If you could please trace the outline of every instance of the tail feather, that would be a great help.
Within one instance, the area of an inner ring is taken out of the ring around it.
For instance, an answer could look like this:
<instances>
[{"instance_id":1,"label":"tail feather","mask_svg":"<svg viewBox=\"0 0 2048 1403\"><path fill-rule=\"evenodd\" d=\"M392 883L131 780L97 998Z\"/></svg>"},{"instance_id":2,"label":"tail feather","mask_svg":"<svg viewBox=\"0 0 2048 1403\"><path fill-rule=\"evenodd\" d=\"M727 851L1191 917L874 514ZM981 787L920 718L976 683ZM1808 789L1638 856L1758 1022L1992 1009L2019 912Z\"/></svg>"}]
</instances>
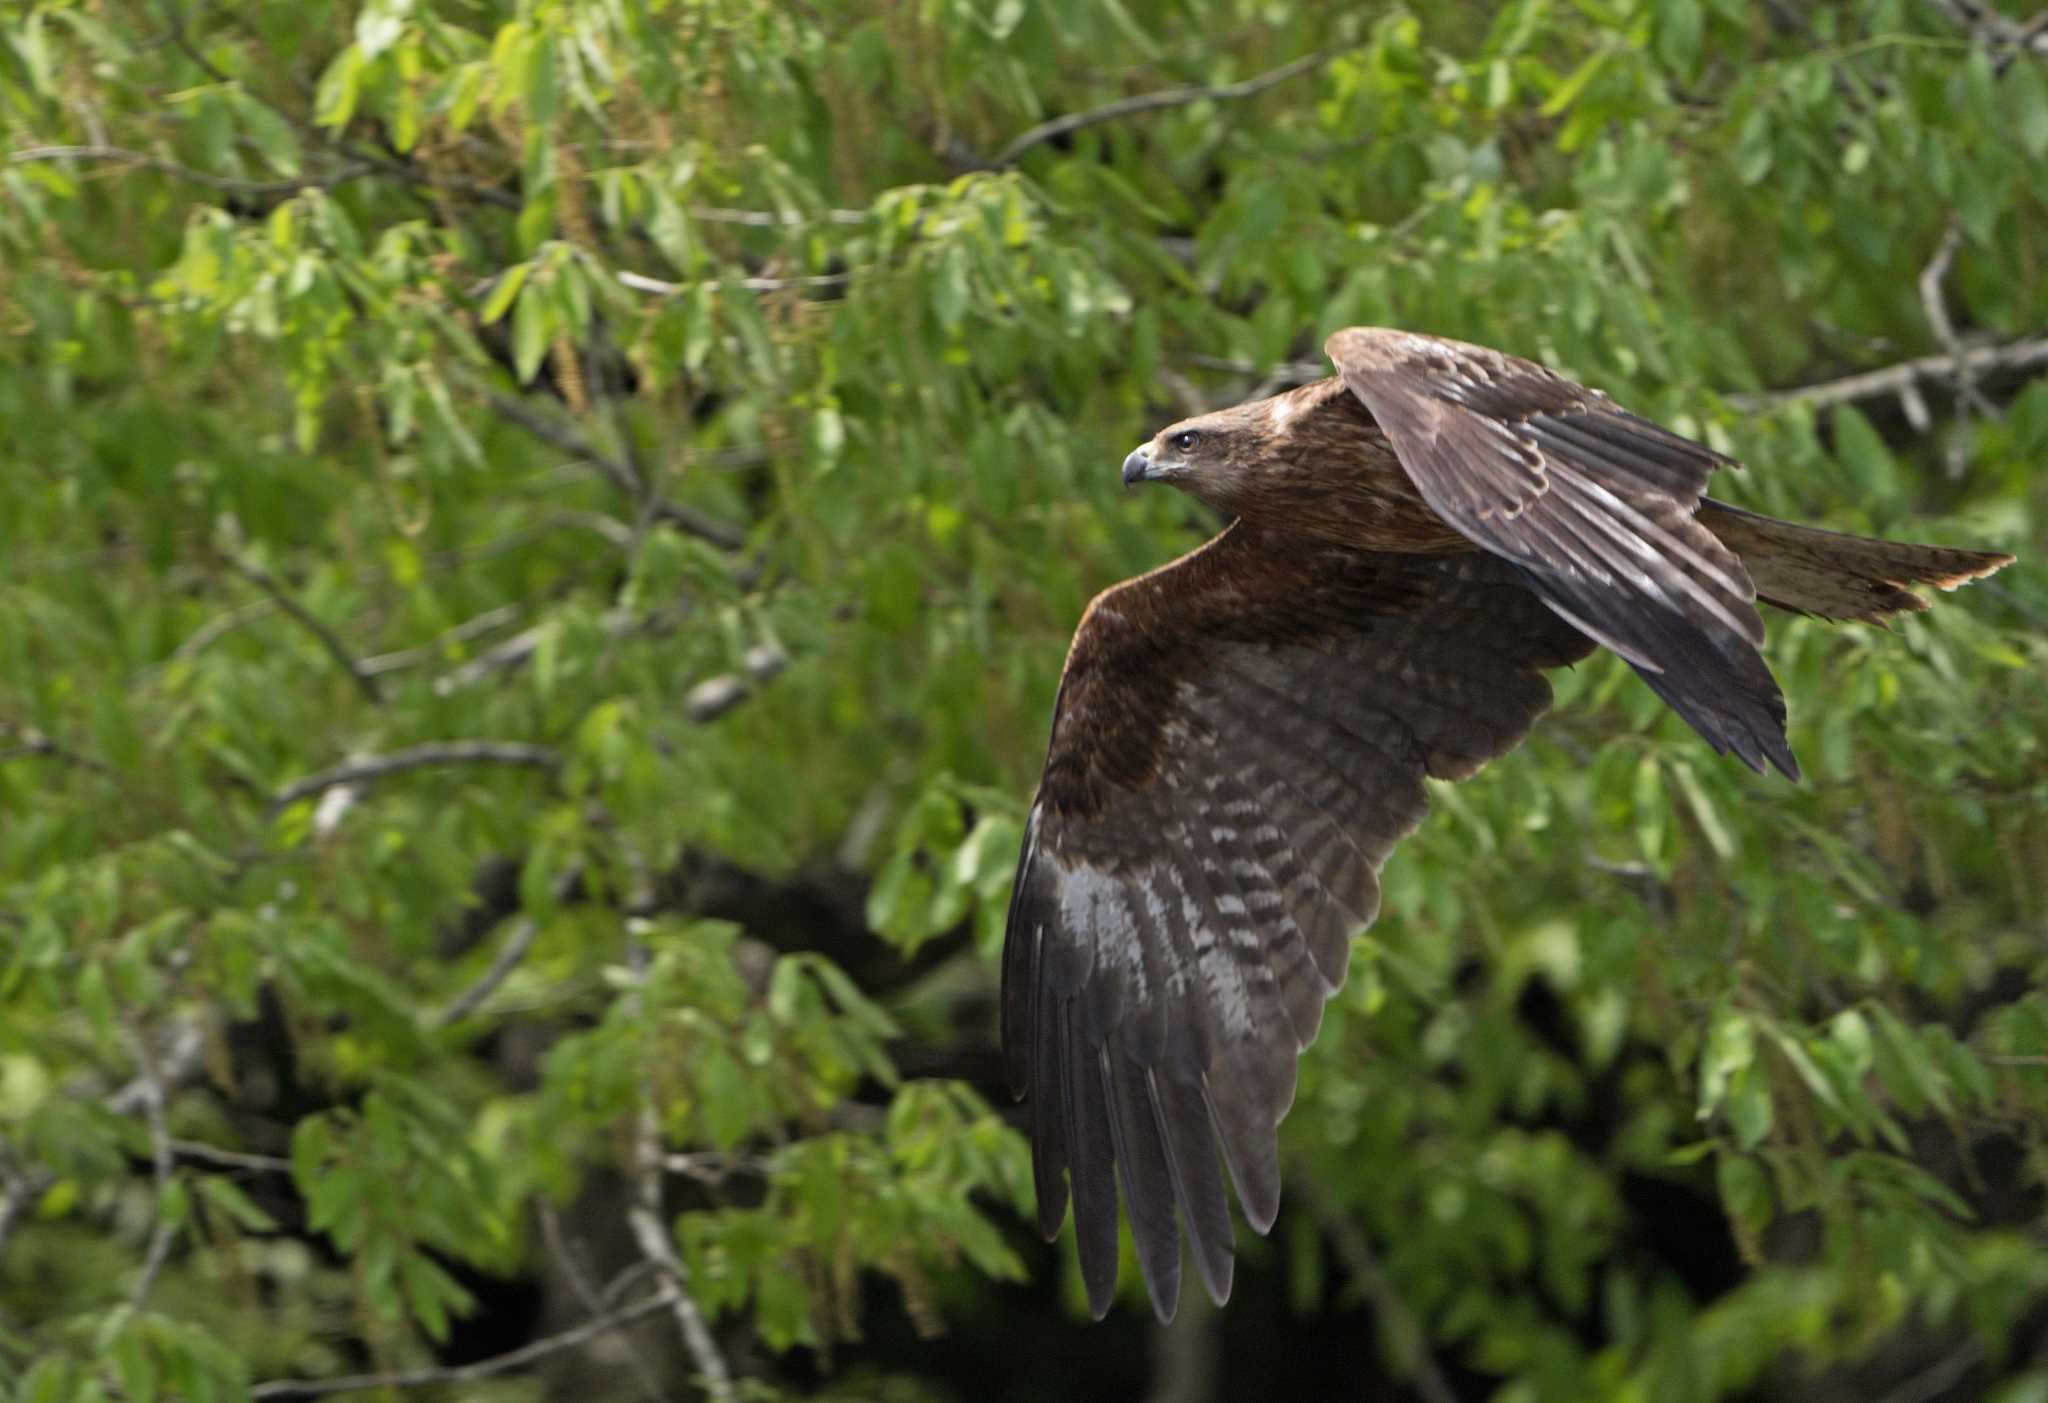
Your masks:
<instances>
[{"instance_id":1,"label":"tail feather","mask_svg":"<svg viewBox=\"0 0 2048 1403\"><path fill-rule=\"evenodd\" d=\"M1755 585L1758 599L1786 610L1837 620L1880 621L1888 615L1927 609L1929 603L1906 586L1926 585L1948 590L1992 573L2015 561L2009 554L1884 541L1788 523L1703 498L1696 519L1739 557Z\"/></svg>"}]
</instances>

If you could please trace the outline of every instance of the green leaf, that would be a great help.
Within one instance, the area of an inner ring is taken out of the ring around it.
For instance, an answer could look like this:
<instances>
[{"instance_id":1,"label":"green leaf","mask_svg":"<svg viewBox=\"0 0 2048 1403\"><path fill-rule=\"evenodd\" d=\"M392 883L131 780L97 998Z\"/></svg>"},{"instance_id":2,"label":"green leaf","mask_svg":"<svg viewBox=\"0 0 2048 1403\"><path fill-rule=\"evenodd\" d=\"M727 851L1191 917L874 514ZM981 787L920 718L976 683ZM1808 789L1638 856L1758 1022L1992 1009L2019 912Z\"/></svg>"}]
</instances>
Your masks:
<instances>
[{"instance_id":1,"label":"green leaf","mask_svg":"<svg viewBox=\"0 0 2048 1403\"><path fill-rule=\"evenodd\" d=\"M513 339L515 372L521 384L532 382L549 349L556 330L552 317L552 301L543 295L540 286L529 281L517 298L513 321Z\"/></svg>"},{"instance_id":2,"label":"green leaf","mask_svg":"<svg viewBox=\"0 0 2048 1403\"><path fill-rule=\"evenodd\" d=\"M337 130L346 127L352 118L358 101L363 61L361 49L351 46L340 51L325 70L316 88L313 115L315 125Z\"/></svg>"}]
</instances>

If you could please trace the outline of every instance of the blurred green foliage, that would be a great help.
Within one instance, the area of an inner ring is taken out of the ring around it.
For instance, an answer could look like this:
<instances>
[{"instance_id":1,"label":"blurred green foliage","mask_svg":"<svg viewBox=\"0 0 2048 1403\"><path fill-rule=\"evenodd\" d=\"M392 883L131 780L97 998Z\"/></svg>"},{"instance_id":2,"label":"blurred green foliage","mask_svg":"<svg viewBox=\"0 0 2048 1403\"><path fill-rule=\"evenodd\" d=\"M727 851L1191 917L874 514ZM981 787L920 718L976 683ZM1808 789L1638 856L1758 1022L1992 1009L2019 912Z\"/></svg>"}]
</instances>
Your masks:
<instances>
[{"instance_id":1,"label":"blurred green foliage","mask_svg":"<svg viewBox=\"0 0 2048 1403\"><path fill-rule=\"evenodd\" d=\"M1859 1368L1943 1368L2004 1403L2048 1397L2048 1142L2048 582L2048 380L1986 363L1977 404L1939 375L1899 395L1761 396L1949 349L1927 298L1972 342L2003 348L2048 328L2048 62L1968 6L1650 0L1375 6L1156 0L758 6L751 0L320 0L264 6L33 0L0 21L0 1392L19 1399L243 1399L259 1380L431 1366L487 1281L543 1274L547 1214L647 1207L717 1341L763 1389L821 1387L866 1318L969 1322L1001 1362L1005 1281L1072 1270L1028 1241L1029 1173L983 1057L1009 872L1067 636L1092 592L1182 550L1216 525L1176 494L1118 491L1121 453L1169 417L1238 399L1348 323L1408 325L1538 356L1752 463L1717 490L1753 508L1850 529L2014 549L2022 566L1888 632L1775 618L1770 646L1809 779L1795 789L1718 761L1611 658L1558 676L1559 709L1522 753L1453 791L1401 853L1285 1123L1290 1210L1240 1275L1282 1281L1297 1321L1371 1301L1384 1372L1511 1403L1824 1395ZM1650 1202L1701 1204L1732 1269L1689 1268L1699 1240ZM1237 92L1097 111L1131 95L1244 82L1311 55L1294 73ZM515 1373L461 1397L534 1397Z\"/></svg>"}]
</instances>

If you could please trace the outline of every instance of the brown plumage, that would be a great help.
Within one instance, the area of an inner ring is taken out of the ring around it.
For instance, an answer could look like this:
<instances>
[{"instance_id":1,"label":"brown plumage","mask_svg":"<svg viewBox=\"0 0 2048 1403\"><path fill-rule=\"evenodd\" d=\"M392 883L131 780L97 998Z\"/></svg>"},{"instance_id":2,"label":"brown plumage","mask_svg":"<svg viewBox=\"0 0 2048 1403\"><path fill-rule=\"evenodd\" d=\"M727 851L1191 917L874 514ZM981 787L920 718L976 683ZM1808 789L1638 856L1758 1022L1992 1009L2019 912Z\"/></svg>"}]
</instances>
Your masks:
<instances>
[{"instance_id":1,"label":"brown plumage","mask_svg":"<svg viewBox=\"0 0 2048 1403\"><path fill-rule=\"evenodd\" d=\"M1326 343L1340 375L1275 397L1174 424L1125 460L1125 481L1166 480L1237 518L1222 534L1179 560L1102 593L1083 615L1062 677L1044 775L1027 824L1003 954L1002 1031L1010 1083L1030 1100L1040 1228L1055 1237L1071 1191L1081 1267L1093 1313L1105 1313L1115 1285L1119 1188L1156 1312L1170 1318L1178 1298L1183 1230L1211 1296L1228 1297L1233 1251L1224 1170L1255 1230L1268 1230L1278 1209L1277 1125L1293 1100L1296 1062L1343 977L1351 936L1377 913L1380 864L1426 812L1424 778L1459 780L1516 746L1551 699L1542 671L1611 647L1718 750L1796 778L1780 693L1762 659L1755 599L1829 618L1873 618L1926 606L1908 585L1951 587L2009 564L2011 556L1865 540L1783 523L1702 499L1706 479L1727 460L1540 366L1472 345L1400 332L1354 327Z\"/></svg>"}]
</instances>

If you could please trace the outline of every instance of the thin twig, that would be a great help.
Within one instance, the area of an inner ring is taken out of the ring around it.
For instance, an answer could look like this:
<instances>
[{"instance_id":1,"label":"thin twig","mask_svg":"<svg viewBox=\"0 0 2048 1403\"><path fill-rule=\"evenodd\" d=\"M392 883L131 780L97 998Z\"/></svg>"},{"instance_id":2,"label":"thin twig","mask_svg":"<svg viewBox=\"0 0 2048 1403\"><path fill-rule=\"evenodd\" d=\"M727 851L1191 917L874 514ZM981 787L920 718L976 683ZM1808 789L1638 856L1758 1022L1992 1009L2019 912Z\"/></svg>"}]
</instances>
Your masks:
<instances>
[{"instance_id":1,"label":"thin twig","mask_svg":"<svg viewBox=\"0 0 2048 1403\"><path fill-rule=\"evenodd\" d=\"M447 696L474 685L492 675L521 666L531 658L542 642L559 625L554 621L547 621L530 627L502 641L436 679L432 687L437 696ZM617 637L630 632L643 622L626 609L611 609L600 617L599 626L607 635Z\"/></svg>"},{"instance_id":2,"label":"thin twig","mask_svg":"<svg viewBox=\"0 0 2048 1403\"><path fill-rule=\"evenodd\" d=\"M1945 450L1947 472L1951 479L1960 478L1967 467L1970 418L1975 411L1992 415L1994 410L1978 391L1962 343L1947 308L1943 285L1962 239L1961 224L1953 215L1935 253L1919 275L1918 287L1923 313L1936 340L1955 361L1954 383L1956 424ZM1907 385L1900 394L1910 419L1914 417L1913 402L1918 396L1917 386Z\"/></svg>"},{"instance_id":3,"label":"thin twig","mask_svg":"<svg viewBox=\"0 0 2048 1403\"><path fill-rule=\"evenodd\" d=\"M450 1002L433 1021L436 1027L450 1026L467 1017L485 1002L524 959L540 931L540 924L531 914L521 913L490 965L476 982ZM573 864L556 878L553 888L554 900L559 903L568 899L582 882L583 870L580 864Z\"/></svg>"},{"instance_id":4,"label":"thin twig","mask_svg":"<svg viewBox=\"0 0 2048 1403\"><path fill-rule=\"evenodd\" d=\"M862 210L833 208L824 210L815 216L798 211L760 211L715 207L692 207L687 211L690 218L698 221L753 227L803 227L817 220L840 225L860 225L868 222L870 215Z\"/></svg>"},{"instance_id":5,"label":"thin twig","mask_svg":"<svg viewBox=\"0 0 2048 1403\"><path fill-rule=\"evenodd\" d=\"M788 656L781 648L762 643L748 649L743 658L741 671L719 675L697 685L688 692L684 700L685 715L693 723L706 724L730 711L749 696L756 685L772 680L787 666Z\"/></svg>"},{"instance_id":6,"label":"thin twig","mask_svg":"<svg viewBox=\"0 0 2048 1403\"><path fill-rule=\"evenodd\" d=\"M552 1205L543 1197L537 1197L535 1205L544 1240L551 1255L559 1265L573 1292L586 1310L595 1318L606 1313L603 1299L578 1260L562 1231L559 1216ZM625 1353L645 1396L658 1402L664 1395L659 1379L645 1357L628 1339L624 1339Z\"/></svg>"},{"instance_id":7,"label":"thin twig","mask_svg":"<svg viewBox=\"0 0 2048 1403\"><path fill-rule=\"evenodd\" d=\"M215 617L197 629L174 649L166 661L182 661L198 655L227 633L267 615L278 607L275 599L267 598L238 606Z\"/></svg>"},{"instance_id":8,"label":"thin twig","mask_svg":"<svg viewBox=\"0 0 2048 1403\"><path fill-rule=\"evenodd\" d=\"M248 196L283 195L314 188L330 188L373 172L374 166L362 161L323 175L261 180L222 176L190 167L145 152L103 145L53 145L20 149L7 154L7 163L13 165L70 160L120 163L137 166L225 192Z\"/></svg>"},{"instance_id":9,"label":"thin twig","mask_svg":"<svg viewBox=\"0 0 2048 1403\"><path fill-rule=\"evenodd\" d=\"M251 561L230 555L227 559L231 568L262 590L281 608L313 636L371 704L380 706L384 698L375 679L362 672L337 634L288 592L267 570Z\"/></svg>"},{"instance_id":10,"label":"thin twig","mask_svg":"<svg viewBox=\"0 0 2048 1403\"><path fill-rule=\"evenodd\" d=\"M145 1305L177 1235L178 1226L164 1209L175 1171L175 1159L165 1114L165 1091L147 1043L140 1034L133 1035L138 1072L137 1079L142 1088L141 1105L150 1141L155 1193L154 1220L143 1263L129 1302L131 1310L140 1311Z\"/></svg>"},{"instance_id":11,"label":"thin twig","mask_svg":"<svg viewBox=\"0 0 2048 1403\"><path fill-rule=\"evenodd\" d=\"M628 1224L644 1258L658 1269L673 1288L672 1307L680 1333L714 1403L734 1403L736 1395L731 1373L690 1293L688 1269L677 1254L664 1219L662 1203L662 1172L665 1162L658 1109L651 1082L642 1086L641 1103L636 1116L634 1190L627 1214ZM628 962L637 983L628 997L633 1013L644 999L648 960L646 948L636 943L628 951Z\"/></svg>"},{"instance_id":12,"label":"thin twig","mask_svg":"<svg viewBox=\"0 0 2048 1403\"><path fill-rule=\"evenodd\" d=\"M629 271L617 271L614 276L621 285L630 289L658 295L670 295L685 291L704 282L734 286L753 292L769 292L808 289L828 289L845 287L854 280L852 271L837 273L783 277L750 276L706 279L695 282L680 282L658 279Z\"/></svg>"},{"instance_id":13,"label":"thin twig","mask_svg":"<svg viewBox=\"0 0 2048 1403\"><path fill-rule=\"evenodd\" d=\"M559 423L517 399L492 390L485 390L485 396L494 410L529 433L574 458L593 465L627 498L637 504L645 497L647 488L627 461L601 452L588 438L570 426Z\"/></svg>"},{"instance_id":14,"label":"thin twig","mask_svg":"<svg viewBox=\"0 0 2048 1403\"><path fill-rule=\"evenodd\" d=\"M408 770L453 764L497 764L553 770L560 767L562 757L553 749L524 743L482 740L434 741L391 752L359 756L306 777L279 790L270 803L271 813L335 786L365 783Z\"/></svg>"},{"instance_id":15,"label":"thin twig","mask_svg":"<svg viewBox=\"0 0 2048 1403\"><path fill-rule=\"evenodd\" d=\"M20 1217L36 1204L56 1181L56 1175L41 1169L17 1169L8 1156L0 1155L0 1248L4 1248L8 1238Z\"/></svg>"},{"instance_id":16,"label":"thin twig","mask_svg":"<svg viewBox=\"0 0 2048 1403\"><path fill-rule=\"evenodd\" d=\"M2022 52L2038 58L2048 58L2048 12L2038 13L2024 21L2015 21L1977 0L1933 0L1933 4L1974 39L1992 49L1994 75L2001 75Z\"/></svg>"},{"instance_id":17,"label":"thin twig","mask_svg":"<svg viewBox=\"0 0 2048 1403\"><path fill-rule=\"evenodd\" d=\"M291 1161L284 1157L222 1148L203 1142L173 1138L169 1142L170 1148L178 1158L219 1165L225 1167L265 1173L289 1173L293 1167Z\"/></svg>"},{"instance_id":18,"label":"thin twig","mask_svg":"<svg viewBox=\"0 0 2048 1403\"><path fill-rule=\"evenodd\" d=\"M363 673L372 677L413 667L434 660L452 643L465 642L515 620L520 612L519 605L505 604L485 611L447 630L428 643L416 647L358 659L355 666Z\"/></svg>"},{"instance_id":19,"label":"thin twig","mask_svg":"<svg viewBox=\"0 0 2048 1403\"><path fill-rule=\"evenodd\" d=\"M1382 1269L1367 1237L1357 1223L1336 1204L1310 1174L1296 1174L1320 1222L1357 1285L1363 1290L1393 1341L1399 1364L1411 1369L1416 1391L1429 1403L1457 1403L1457 1397L1434 1358L1425 1332Z\"/></svg>"},{"instance_id":20,"label":"thin twig","mask_svg":"<svg viewBox=\"0 0 2048 1403\"><path fill-rule=\"evenodd\" d=\"M1906 1379L1879 1399L1877 1403L1926 1403L1945 1394L1959 1383L1982 1359L1982 1348L1973 1338L1937 1361L1921 1372Z\"/></svg>"},{"instance_id":21,"label":"thin twig","mask_svg":"<svg viewBox=\"0 0 2048 1403\"><path fill-rule=\"evenodd\" d=\"M248 1392L252 1399L307 1397L362 1390L405 1388L474 1381L513 1371L546 1356L573 1348L671 1307L677 1292L667 1285L653 1296L511 1351L466 1365L422 1368L381 1374L355 1375L323 1380L276 1380L255 1384Z\"/></svg>"},{"instance_id":22,"label":"thin twig","mask_svg":"<svg viewBox=\"0 0 2048 1403\"><path fill-rule=\"evenodd\" d=\"M534 410L518 400L494 391L485 391L488 401L501 415L538 438L574 458L594 466L637 506L647 502L653 518L727 549L737 549L747 541L745 532L678 504L652 497L644 481L629 460L604 453L585 435Z\"/></svg>"},{"instance_id":23,"label":"thin twig","mask_svg":"<svg viewBox=\"0 0 2048 1403\"><path fill-rule=\"evenodd\" d=\"M1189 105L1205 101L1233 101L1249 98L1289 79L1326 64L1342 50L1332 49L1306 55L1239 83L1208 87L1180 87L1138 95L1042 122L1017 135L986 164L992 169L1009 167L1027 150L1075 131L1144 112Z\"/></svg>"},{"instance_id":24,"label":"thin twig","mask_svg":"<svg viewBox=\"0 0 2048 1403\"><path fill-rule=\"evenodd\" d=\"M0 724L0 734L11 734L17 737L20 743L12 748L0 751L0 762L23 757L46 757L99 773L111 775L115 771L103 762L59 744L36 728L24 726L17 727Z\"/></svg>"}]
</instances>

